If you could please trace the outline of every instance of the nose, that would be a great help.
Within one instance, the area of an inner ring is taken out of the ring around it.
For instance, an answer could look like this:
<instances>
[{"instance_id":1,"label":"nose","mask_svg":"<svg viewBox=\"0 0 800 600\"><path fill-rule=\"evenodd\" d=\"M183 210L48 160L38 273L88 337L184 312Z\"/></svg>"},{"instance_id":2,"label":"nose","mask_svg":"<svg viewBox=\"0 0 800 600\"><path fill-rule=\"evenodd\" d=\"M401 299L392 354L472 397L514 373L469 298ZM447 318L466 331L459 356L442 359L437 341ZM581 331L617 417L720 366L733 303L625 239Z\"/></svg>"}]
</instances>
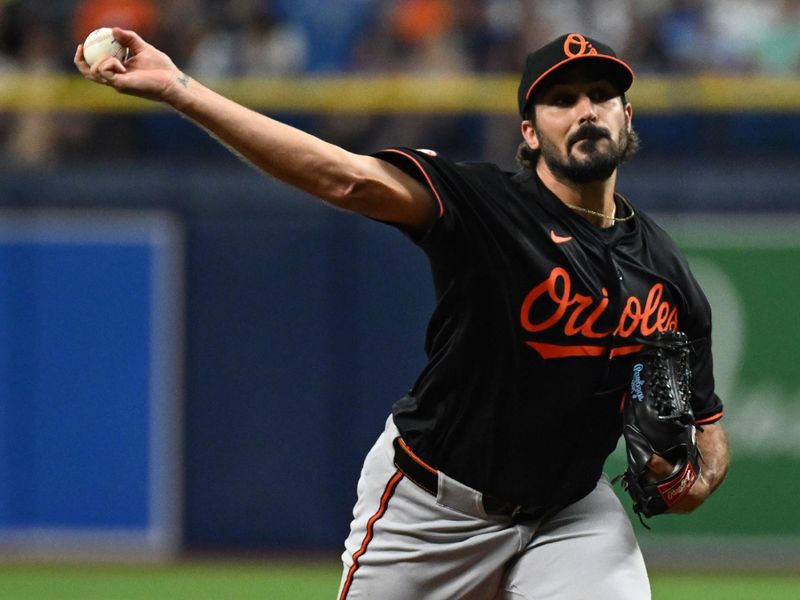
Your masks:
<instances>
[{"instance_id":1,"label":"nose","mask_svg":"<svg viewBox=\"0 0 800 600\"><path fill-rule=\"evenodd\" d=\"M596 121L597 117L596 107L593 101L585 94L581 94L576 103L578 111L580 123Z\"/></svg>"}]
</instances>

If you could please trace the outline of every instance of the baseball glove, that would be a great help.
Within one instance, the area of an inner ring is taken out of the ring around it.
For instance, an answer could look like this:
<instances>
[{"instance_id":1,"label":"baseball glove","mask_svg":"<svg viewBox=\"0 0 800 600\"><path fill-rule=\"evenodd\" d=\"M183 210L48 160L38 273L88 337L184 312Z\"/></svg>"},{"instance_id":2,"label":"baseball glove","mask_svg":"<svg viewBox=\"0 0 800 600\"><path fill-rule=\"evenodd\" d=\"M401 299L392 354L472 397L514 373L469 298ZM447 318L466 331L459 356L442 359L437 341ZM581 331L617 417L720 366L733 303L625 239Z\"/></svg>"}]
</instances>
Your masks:
<instances>
[{"instance_id":1,"label":"baseball glove","mask_svg":"<svg viewBox=\"0 0 800 600\"><path fill-rule=\"evenodd\" d=\"M622 477L622 484L633 500L633 509L644 523L642 516L651 517L665 512L687 494L700 473L701 456L696 443L696 424L689 400L691 396L689 357L689 343L684 333L667 331L648 341L633 367L630 388L624 399L623 412L623 435L626 443L628 467ZM670 475L658 481L648 467L648 462L653 454L659 455L675 467Z\"/></svg>"}]
</instances>

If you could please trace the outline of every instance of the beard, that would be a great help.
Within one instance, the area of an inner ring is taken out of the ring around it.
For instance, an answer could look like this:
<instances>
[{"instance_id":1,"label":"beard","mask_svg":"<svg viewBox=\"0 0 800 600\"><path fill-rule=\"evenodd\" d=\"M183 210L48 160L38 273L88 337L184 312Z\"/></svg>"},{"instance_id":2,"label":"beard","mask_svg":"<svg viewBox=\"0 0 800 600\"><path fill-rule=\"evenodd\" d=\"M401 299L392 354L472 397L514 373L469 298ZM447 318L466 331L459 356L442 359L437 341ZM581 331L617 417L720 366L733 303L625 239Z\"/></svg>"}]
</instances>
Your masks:
<instances>
[{"instance_id":1,"label":"beard","mask_svg":"<svg viewBox=\"0 0 800 600\"><path fill-rule=\"evenodd\" d=\"M609 131L586 122L571 136L567 139L567 158L562 156L556 144L540 131L536 131L540 146L541 156L553 174L577 184L582 184L607 180L622 162L628 159L635 151L637 138L635 133L624 128L621 130L619 142L613 140ZM582 143L582 157L575 157L571 151L577 143ZM607 149L600 149L603 144L607 145Z\"/></svg>"}]
</instances>

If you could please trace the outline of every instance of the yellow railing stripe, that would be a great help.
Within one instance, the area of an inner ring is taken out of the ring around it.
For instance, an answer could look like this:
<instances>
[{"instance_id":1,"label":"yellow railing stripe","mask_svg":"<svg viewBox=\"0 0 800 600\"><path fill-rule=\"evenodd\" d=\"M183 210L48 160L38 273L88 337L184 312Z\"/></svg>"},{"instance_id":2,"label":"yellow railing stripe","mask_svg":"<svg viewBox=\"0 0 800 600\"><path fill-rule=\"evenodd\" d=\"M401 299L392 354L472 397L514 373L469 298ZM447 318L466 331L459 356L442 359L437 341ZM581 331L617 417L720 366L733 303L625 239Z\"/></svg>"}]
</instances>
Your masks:
<instances>
[{"instance_id":1,"label":"yellow railing stripe","mask_svg":"<svg viewBox=\"0 0 800 600\"><path fill-rule=\"evenodd\" d=\"M361 113L471 113L516 114L517 76L499 75L495 76L402 77L310 77L302 78L205 80L206 85L249 107L266 112ZM800 78L744 77L704 75L687 77L639 77L628 95L638 113L770 111L781 112L800 112ZM93 84L76 75L57 74L43 75L4 75L0 76L0 111L121 112L141 112L163 110L158 104L119 94L109 88Z\"/></svg>"}]
</instances>

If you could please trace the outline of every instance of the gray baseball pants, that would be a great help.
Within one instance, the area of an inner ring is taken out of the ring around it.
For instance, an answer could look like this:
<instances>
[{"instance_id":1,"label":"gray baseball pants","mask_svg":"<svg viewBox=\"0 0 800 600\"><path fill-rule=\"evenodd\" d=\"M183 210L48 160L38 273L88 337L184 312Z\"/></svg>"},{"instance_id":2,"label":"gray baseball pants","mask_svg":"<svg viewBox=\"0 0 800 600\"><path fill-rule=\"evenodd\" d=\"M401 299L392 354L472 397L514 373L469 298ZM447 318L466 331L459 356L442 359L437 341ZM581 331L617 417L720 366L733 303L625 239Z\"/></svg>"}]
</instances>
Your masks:
<instances>
[{"instance_id":1,"label":"gray baseball pants","mask_svg":"<svg viewBox=\"0 0 800 600\"><path fill-rule=\"evenodd\" d=\"M438 492L436 497L412 481L395 467L393 441L399 434L390 416L385 430L364 460L353 519L342 557L344 568L338 599L411 600L649 600L651 596L646 569L628 517L605 476L601 477L594 491L574 504L534 521L516 522L509 517L487 516L481 494L438 471Z\"/></svg>"}]
</instances>

